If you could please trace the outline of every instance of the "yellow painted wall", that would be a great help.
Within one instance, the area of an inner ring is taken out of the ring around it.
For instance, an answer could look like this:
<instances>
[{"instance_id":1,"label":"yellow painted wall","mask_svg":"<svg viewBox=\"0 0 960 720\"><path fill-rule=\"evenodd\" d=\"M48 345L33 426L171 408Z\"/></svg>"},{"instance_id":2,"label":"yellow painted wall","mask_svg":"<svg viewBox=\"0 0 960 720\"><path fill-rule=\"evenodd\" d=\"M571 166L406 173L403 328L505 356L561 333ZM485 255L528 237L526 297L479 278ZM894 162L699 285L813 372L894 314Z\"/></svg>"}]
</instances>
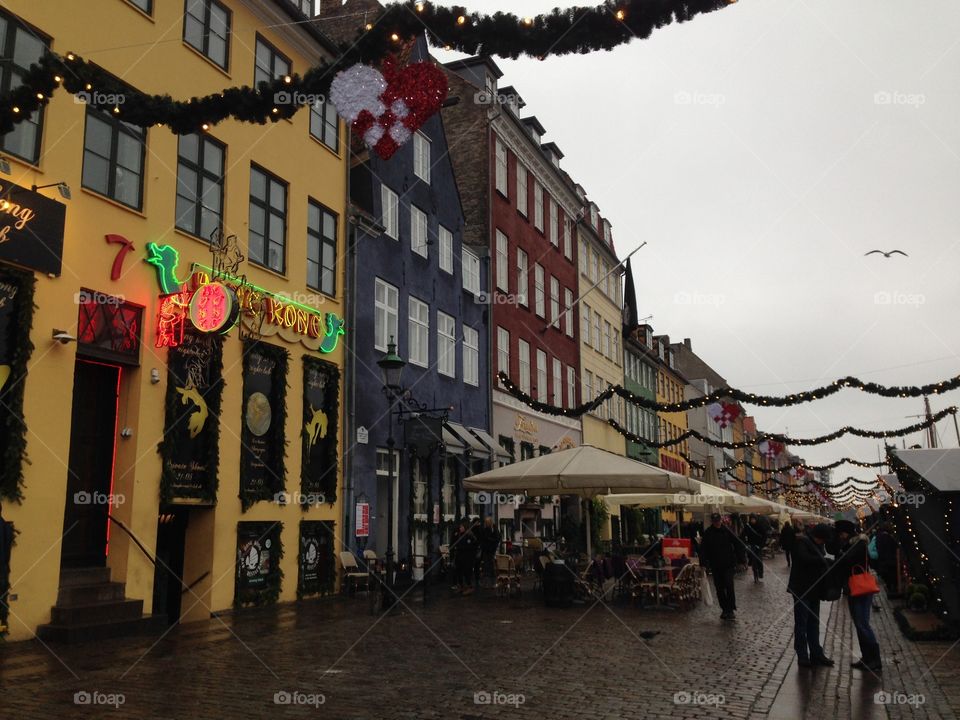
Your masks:
<instances>
[{"instance_id":1,"label":"yellow painted wall","mask_svg":"<svg viewBox=\"0 0 960 720\"><path fill-rule=\"evenodd\" d=\"M51 343L52 327L77 332L77 309L73 296L83 286L145 305L140 368L124 368L118 427L132 427L132 438L118 439L115 490L127 498L114 512L152 552L156 541L160 469L157 443L163 435L166 351L154 349L158 286L153 268L142 262L147 241L174 244L181 252L181 272L192 261L210 262L205 243L173 229L178 139L164 126L148 129L142 213L81 188L85 107L60 90L45 110L40 165L34 168L11 157L12 175L0 178L26 187L65 181L73 192L67 202L63 273L56 279L38 276L31 338L35 346L25 387L24 415L28 431L23 504L5 503L4 515L19 531L12 558L11 640L31 637L37 625L47 622L57 594L70 432L70 411L76 346ZM290 19L266 13L271 4L226 0L233 14L229 72L222 71L182 42L184 3L156 1L151 19L123 0L84 2L83 12L67 9L63 3L10 0L4 8L52 38L52 49L63 54L73 50L144 92L167 93L179 99L252 83L256 30L293 61L293 71L301 73L318 61L321 51L300 29L261 29ZM343 257L345 201L345 131L337 154L309 136L306 109L290 120L261 126L227 120L209 133L227 145L223 221L246 255L250 164L252 160L288 183L287 276L243 263L249 281L275 292L313 293L306 288L306 228L308 195L338 215L338 257ZM201 517L193 511L188 532L187 583L209 569L211 575L194 590L198 597L184 596L186 618L199 619L233 604L237 521L282 520L284 553L281 601L296 598L299 520L341 520L340 503L309 509L261 502L242 514L238 497L242 382L240 343L234 330L224 344L224 376L218 506ZM121 531L112 528L109 562L114 580L126 582L127 597L143 599L150 612L154 567ZM289 349L286 488L299 489L303 345L268 339ZM118 247L104 242L105 233L118 233L133 241L137 249L126 257L122 279L111 282L110 269ZM325 298L321 310L343 316L343 268L339 268L336 298ZM342 344L325 359L343 365ZM160 370L161 383L150 385L150 369ZM39 191L59 201L55 188ZM337 437L343 442L341 412Z\"/></svg>"},{"instance_id":2,"label":"yellow painted wall","mask_svg":"<svg viewBox=\"0 0 960 720\"><path fill-rule=\"evenodd\" d=\"M658 403L670 403L682 401L684 397L684 383L667 366L660 364L658 371L658 377L656 398ZM661 443L664 439L662 430L668 422L668 428L672 425L676 434L681 434L688 429L686 412L658 412L658 418L661 428ZM688 441L662 448L659 451L661 458L665 457L670 458L679 463L683 463L686 468L686 474L689 475L690 470L689 465L679 453L683 452L689 456Z\"/></svg>"}]
</instances>

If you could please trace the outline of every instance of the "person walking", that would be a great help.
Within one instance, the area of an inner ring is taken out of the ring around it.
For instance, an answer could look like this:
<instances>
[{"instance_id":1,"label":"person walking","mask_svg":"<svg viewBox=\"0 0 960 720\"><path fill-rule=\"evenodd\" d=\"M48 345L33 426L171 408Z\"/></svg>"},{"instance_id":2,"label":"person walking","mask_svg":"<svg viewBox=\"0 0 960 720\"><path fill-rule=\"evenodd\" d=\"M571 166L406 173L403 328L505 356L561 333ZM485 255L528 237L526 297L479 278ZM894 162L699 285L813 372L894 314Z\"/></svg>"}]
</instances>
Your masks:
<instances>
[{"instance_id":1,"label":"person walking","mask_svg":"<svg viewBox=\"0 0 960 720\"><path fill-rule=\"evenodd\" d=\"M743 544L730 528L723 524L723 517L718 513L712 513L711 524L704 532L700 548L700 560L712 572L718 600L721 610L721 619L735 619L736 603L734 580L735 568L746 563Z\"/></svg>"},{"instance_id":2,"label":"person walking","mask_svg":"<svg viewBox=\"0 0 960 720\"><path fill-rule=\"evenodd\" d=\"M799 667L834 666L834 661L826 657L819 639L820 623L820 590L829 571L829 564L825 556L825 544L832 534L829 525L821 524L814 527L810 534L804 533L797 534L794 538L793 560L787 588L794 600L794 645Z\"/></svg>"},{"instance_id":3,"label":"person walking","mask_svg":"<svg viewBox=\"0 0 960 720\"><path fill-rule=\"evenodd\" d=\"M790 568L791 566L792 553L794 548L795 540L797 536L796 530L791 521L785 521L779 535L779 540L780 546L784 553L786 559L787 567Z\"/></svg>"},{"instance_id":4,"label":"person walking","mask_svg":"<svg viewBox=\"0 0 960 720\"><path fill-rule=\"evenodd\" d=\"M481 578L485 577L492 580L495 574L494 567L494 559L500 543L500 535L490 515L484 519L484 523L479 532L479 542L481 554Z\"/></svg>"},{"instance_id":5,"label":"person walking","mask_svg":"<svg viewBox=\"0 0 960 720\"><path fill-rule=\"evenodd\" d=\"M477 555L478 545L478 540L471 528L471 521L467 518L462 518L453 547L455 551L455 557L457 581L457 588L461 595L469 595L474 592L473 581L473 573Z\"/></svg>"},{"instance_id":6,"label":"person walking","mask_svg":"<svg viewBox=\"0 0 960 720\"><path fill-rule=\"evenodd\" d=\"M870 624L870 617L873 594L854 596L850 595L849 578L857 570L868 573L868 536L859 533L857 526L850 520L837 520L834 527L839 546L836 564L838 576L843 581L843 593L847 596L849 610L856 632L861 653L861 660L852 663L852 668L877 672L883 670L879 644Z\"/></svg>"},{"instance_id":7,"label":"person walking","mask_svg":"<svg viewBox=\"0 0 960 720\"><path fill-rule=\"evenodd\" d=\"M763 583L764 568L762 550L766 543L766 535L755 514L750 514L741 536L743 541L747 548L749 564L752 569L755 583Z\"/></svg>"},{"instance_id":8,"label":"person walking","mask_svg":"<svg viewBox=\"0 0 960 720\"><path fill-rule=\"evenodd\" d=\"M898 575L897 556L898 543L891 533L888 525L884 523L879 528L876 535L877 555L877 571L887 587L888 592L896 592Z\"/></svg>"}]
</instances>

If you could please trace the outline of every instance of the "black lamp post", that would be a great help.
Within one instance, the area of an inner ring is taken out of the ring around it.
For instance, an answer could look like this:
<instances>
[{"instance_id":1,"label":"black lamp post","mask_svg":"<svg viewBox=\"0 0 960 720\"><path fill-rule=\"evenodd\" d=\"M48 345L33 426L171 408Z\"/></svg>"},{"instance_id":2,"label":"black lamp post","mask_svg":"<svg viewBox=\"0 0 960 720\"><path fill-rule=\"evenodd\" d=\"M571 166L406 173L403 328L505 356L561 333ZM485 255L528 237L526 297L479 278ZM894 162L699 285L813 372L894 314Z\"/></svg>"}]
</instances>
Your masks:
<instances>
[{"instance_id":1,"label":"black lamp post","mask_svg":"<svg viewBox=\"0 0 960 720\"><path fill-rule=\"evenodd\" d=\"M387 502L387 545L385 554L386 568L386 590L392 592L393 584L393 561L394 557L393 536L393 516L395 467L393 427L393 413L395 404L401 395L402 389L400 382L401 375L406 363L396 352L396 345L391 335L387 352L377 363L381 370L384 384L382 390L388 401L388 436L387 443L389 468ZM390 598L385 596L385 607L389 604Z\"/></svg>"}]
</instances>

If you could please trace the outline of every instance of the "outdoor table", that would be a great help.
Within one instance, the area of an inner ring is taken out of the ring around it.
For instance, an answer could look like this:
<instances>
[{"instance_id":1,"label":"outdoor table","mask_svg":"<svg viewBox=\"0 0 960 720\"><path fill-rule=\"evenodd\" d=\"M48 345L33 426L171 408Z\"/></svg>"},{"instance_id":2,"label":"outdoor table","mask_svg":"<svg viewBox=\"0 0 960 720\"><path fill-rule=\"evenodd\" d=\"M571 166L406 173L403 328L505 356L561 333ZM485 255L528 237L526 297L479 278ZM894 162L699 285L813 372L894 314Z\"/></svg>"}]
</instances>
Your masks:
<instances>
[{"instance_id":1,"label":"outdoor table","mask_svg":"<svg viewBox=\"0 0 960 720\"><path fill-rule=\"evenodd\" d=\"M673 572L675 568L671 566L656 567L650 566L641 566L639 569L640 572L645 574L652 573L654 578L655 586L655 605L661 605L661 574L666 574L668 583L673 582Z\"/></svg>"}]
</instances>

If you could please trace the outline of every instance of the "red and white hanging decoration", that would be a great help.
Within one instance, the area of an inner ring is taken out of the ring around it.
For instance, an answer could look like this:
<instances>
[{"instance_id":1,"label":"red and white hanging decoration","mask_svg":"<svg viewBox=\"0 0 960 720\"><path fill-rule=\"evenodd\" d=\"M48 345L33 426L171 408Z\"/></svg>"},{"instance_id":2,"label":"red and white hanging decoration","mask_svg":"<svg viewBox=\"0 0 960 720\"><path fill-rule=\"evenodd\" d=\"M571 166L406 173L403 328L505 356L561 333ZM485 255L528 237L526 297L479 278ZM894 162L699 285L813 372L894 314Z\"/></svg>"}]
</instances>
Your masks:
<instances>
[{"instance_id":1,"label":"red and white hanging decoration","mask_svg":"<svg viewBox=\"0 0 960 720\"><path fill-rule=\"evenodd\" d=\"M447 76L431 62L420 62L398 68L394 59L386 58L381 71L359 63L337 74L331 83L330 98L340 116L350 123L354 133L383 159L389 159L399 147L406 143L428 118L439 111L448 93Z\"/></svg>"},{"instance_id":2,"label":"red and white hanging decoration","mask_svg":"<svg viewBox=\"0 0 960 720\"><path fill-rule=\"evenodd\" d=\"M740 406L734 403L724 403L716 402L707 406L707 412L710 418L722 428L725 428L732 424L739 416L742 410Z\"/></svg>"},{"instance_id":3,"label":"red and white hanging decoration","mask_svg":"<svg viewBox=\"0 0 960 720\"><path fill-rule=\"evenodd\" d=\"M769 459L775 459L785 448L784 444L771 440L763 440L758 445L758 450L760 454Z\"/></svg>"}]
</instances>

